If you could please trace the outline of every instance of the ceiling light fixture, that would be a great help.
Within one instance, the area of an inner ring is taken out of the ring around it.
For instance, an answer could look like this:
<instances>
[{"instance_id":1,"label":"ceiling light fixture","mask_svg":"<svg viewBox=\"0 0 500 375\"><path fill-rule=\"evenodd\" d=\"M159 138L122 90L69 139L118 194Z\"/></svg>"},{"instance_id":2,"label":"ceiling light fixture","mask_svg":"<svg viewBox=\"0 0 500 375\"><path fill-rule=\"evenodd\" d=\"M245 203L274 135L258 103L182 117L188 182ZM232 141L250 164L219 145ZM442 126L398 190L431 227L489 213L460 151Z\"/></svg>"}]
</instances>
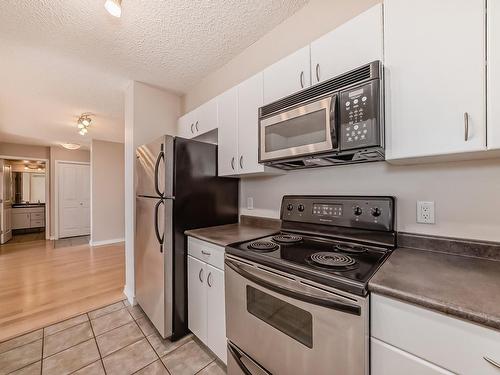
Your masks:
<instances>
[{"instance_id":1,"label":"ceiling light fixture","mask_svg":"<svg viewBox=\"0 0 500 375\"><path fill-rule=\"evenodd\" d=\"M72 143L63 143L60 145L66 149L71 150L76 150L80 148L81 146L80 144Z\"/></svg>"},{"instance_id":2,"label":"ceiling light fixture","mask_svg":"<svg viewBox=\"0 0 500 375\"><path fill-rule=\"evenodd\" d=\"M106 0L104 6L105 8L112 16L117 17L121 17L121 4L122 0Z\"/></svg>"},{"instance_id":3,"label":"ceiling light fixture","mask_svg":"<svg viewBox=\"0 0 500 375\"><path fill-rule=\"evenodd\" d=\"M79 134L83 136L87 134L88 133L88 129L90 126L92 122L92 120L89 114L85 114L84 112L79 118L77 122L77 126L79 130Z\"/></svg>"}]
</instances>

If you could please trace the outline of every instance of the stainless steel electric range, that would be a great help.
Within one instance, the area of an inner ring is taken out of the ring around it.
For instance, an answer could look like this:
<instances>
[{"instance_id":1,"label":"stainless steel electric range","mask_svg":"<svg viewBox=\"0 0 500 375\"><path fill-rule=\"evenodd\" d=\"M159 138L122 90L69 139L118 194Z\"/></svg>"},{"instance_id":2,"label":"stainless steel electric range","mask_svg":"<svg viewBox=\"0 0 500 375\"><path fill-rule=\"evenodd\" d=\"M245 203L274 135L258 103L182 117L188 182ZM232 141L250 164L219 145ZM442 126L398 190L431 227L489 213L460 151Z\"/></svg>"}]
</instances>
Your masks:
<instances>
[{"instance_id":1,"label":"stainless steel electric range","mask_svg":"<svg viewBox=\"0 0 500 375\"><path fill-rule=\"evenodd\" d=\"M228 344L228 374L292 374L367 375L369 371L369 305L368 282L396 246L395 219L395 203L393 197L343 196L284 196L281 208L282 230L275 235L230 245L226 249L225 267L226 321Z\"/></svg>"}]
</instances>

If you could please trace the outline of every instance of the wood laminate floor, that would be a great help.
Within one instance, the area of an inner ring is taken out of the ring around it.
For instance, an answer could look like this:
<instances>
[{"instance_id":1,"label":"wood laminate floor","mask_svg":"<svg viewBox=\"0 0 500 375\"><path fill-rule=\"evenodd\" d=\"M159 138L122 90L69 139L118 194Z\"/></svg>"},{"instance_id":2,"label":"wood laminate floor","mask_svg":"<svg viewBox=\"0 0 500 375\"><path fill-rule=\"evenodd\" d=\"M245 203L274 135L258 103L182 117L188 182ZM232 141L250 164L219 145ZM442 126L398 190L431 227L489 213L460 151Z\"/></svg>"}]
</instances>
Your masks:
<instances>
[{"instance_id":1,"label":"wood laminate floor","mask_svg":"<svg viewBox=\"0 0 500 375\"><path fill-rule=\"evenodd\" d=\"M0 246L0 341L25 333L123 299L125 268L124 245L120 244L97 247L92 247L87 244L74 245L75 241L68 241L66 245L53 241L37 241L7 244Z\"/></svg>"}]
</instances>

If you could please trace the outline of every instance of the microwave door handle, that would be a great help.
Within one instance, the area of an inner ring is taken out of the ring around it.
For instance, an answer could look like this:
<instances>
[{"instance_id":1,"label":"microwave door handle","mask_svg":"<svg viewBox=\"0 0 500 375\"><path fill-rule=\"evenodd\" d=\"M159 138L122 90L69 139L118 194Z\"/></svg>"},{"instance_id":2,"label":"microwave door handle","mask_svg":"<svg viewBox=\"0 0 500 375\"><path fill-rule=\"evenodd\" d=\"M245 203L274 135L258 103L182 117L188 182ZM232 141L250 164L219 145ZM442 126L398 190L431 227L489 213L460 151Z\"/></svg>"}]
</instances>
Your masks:
<instances>
[{"instance_id":1,"label":"microwave door handle","mask_svg":"<svg viewBox=\"0 0 500 375\"><path fill-rule=\"evenodd\" d=\"M329 112L329 119L331 135L332 143L332 147L333 149L337 149L339 144L338 139L338 133L336 117L336 113L337 99L338 95L336 94L331 97Z\"/></svg>"},{"instance_id":2,"label":"microwave door handle","mask_svg":"<svg viewBox=\"0 0 500 375\"><path fill-rule=\"evenodd\" d=\"M272 375L271 373L266 370L256 362L248 356L246 355L242 352L235 346L229 342L228 341L227 346L229 352L233 358L245 375L255 375L250 372L250 371L245 365L242 361L241 359L243 356L253 363L264 375Z\"/></svg>"},{"instance_id":3,"label":"microwave door handle","mask_svg":"<svg viewBox=\"0 0 500 375\"><path fill-rule=\"evenodd\" d=\"M226 258L225 264L234 271L246 279L255 283L256 284L275 292L289 297L298 300L308 303L355 315L360 316L361 314L361 307L355 304L342 301L336 298L326 298L309 294L278 285L263 279L254 274L243 269L236 263Z\"/></svg>"}]
</instances>

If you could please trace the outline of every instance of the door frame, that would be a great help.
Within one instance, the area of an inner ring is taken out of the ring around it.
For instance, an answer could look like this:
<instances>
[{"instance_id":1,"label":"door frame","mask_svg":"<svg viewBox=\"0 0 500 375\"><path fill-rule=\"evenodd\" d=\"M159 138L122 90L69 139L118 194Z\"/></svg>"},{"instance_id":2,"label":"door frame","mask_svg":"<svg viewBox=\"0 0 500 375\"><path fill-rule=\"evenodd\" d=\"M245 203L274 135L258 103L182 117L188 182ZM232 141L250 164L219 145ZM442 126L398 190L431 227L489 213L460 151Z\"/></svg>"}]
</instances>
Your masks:
<instances>
[{"instance_id":1,"label":"door frame","mask_svg":"<svg viewBox=\"0 0 500 375\"><path fill-rule=\"evenodd\" d=\"M65 160L55 160L55 168L54 179L55 177L54 184L54 193L55 207L54 211L55 223L54 234L55 240L59 240L59 184L60 164L65 164L88 165L91 172L90 162L71 161ZM90 174L90 180L89 182L91 185L92 177ZM91 209L90 215L92 218L92 204ZM93 197L90 197L91 202ZM90 237L92 234L90 232Z\"/></svg>"},{"instance_id":2,"label":"door frame","mask_svg":"<svg viewBox=\"0 0 500 375\"><path fill-rule=\"evenodd\" d=\"M40 161L45 162L45 239L50 241L50 233L51 229L50 222L50 212L49 214L51 204L50 197L50 160L43 158L24 157L4 155L0 155L0 159L9 160L23 160Z\"/></svg>"}]
</instances>

